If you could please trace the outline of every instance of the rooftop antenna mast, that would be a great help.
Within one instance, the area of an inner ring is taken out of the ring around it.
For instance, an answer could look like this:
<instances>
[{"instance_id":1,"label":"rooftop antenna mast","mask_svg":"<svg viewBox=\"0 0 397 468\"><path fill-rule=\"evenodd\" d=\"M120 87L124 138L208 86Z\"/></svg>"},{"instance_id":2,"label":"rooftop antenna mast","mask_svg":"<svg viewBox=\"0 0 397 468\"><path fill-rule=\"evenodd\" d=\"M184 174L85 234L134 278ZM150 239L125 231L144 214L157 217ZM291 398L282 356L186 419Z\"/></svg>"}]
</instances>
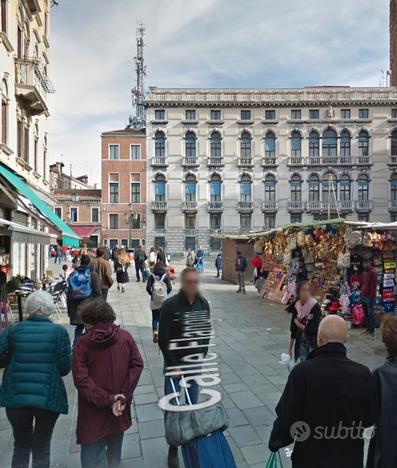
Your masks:
<instances>
[{"instance_id":1,"label":"rooftop antenna mast","mask_svg":"<svg viewBox=\"0 0 397 468\"><path fill-rule=\"evenodd\" d=\"M132 90L132 103L135 109L135 117L130 116L127 128L143 129L146 125L145 108L144 81L146 74L146 66L144 62L143 49L144 51L144 41L145 29L143 23L138 23L136 33L137 54L134 58L136 74L136 85Z\"/></svg>"}]
</instances>

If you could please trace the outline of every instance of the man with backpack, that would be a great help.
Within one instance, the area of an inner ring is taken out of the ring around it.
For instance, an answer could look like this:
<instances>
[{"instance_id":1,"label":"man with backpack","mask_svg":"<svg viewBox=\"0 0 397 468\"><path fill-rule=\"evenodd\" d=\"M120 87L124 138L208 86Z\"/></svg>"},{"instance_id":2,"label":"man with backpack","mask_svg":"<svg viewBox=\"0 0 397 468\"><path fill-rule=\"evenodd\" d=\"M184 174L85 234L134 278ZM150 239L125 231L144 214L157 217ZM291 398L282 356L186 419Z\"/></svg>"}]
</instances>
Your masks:
<instances>
[{"instance_id":1,"label":"man with backpack","mask_svg":"<svg viewBox=\"0 0 397 468\"><path fill-rule=\"evenodd\" d=\"M150 306L152 311L152 318L153 340L154 344L158 342L158 333L160 314L160 310L163 303L172 290L172 284L167 274L165 265L161 262L157 262L154 266L152 272L147 281L146 290L151 298Z\"/></svg>"},{"instance_id":2,"label":"man with backpack","mask_svg":"<svg viewBox=\"0 0 397 468\"><path fill-rule=\"evenodd\" d=\"M79 310L81 306L85 301L102 296L101 284L98 274L93 271L90 265L91 261L89 255L81 255L80 264L68 278L67 309L71 325L75 325L75 335L73 345L76 343L84 331L84 324L80 316Z\"/></svg>"}]
</instances>

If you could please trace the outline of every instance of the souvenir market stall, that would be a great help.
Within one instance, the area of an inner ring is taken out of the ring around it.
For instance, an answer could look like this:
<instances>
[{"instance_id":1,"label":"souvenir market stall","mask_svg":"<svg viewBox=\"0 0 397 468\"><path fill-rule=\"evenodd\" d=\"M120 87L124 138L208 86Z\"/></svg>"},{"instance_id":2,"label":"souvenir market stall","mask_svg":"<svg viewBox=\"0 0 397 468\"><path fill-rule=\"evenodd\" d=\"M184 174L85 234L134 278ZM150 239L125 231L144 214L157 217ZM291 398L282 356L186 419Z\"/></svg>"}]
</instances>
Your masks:
<instances>
[{"instance_id":1,"label":"souvenir market stall","mask_svg":"<svg viewBox=\"0 0 397 468\"><path fill-rule=\"evenodd\" d=\"M287 303L295 293L296 279L299 268L299 259L303 259L308 279L311 283L316 296L320 301L334 284L338 284L343 280L339 266L341 261L340 254L346 251L345 237L354 225L343 220L332 220L315 222L308 224L295 224L253 235L255 243L254 251L263 251L263 264L269 273L260 293L264 297L279 303Z\"/></svg>"},{"instance_id":2,"label":"souvenir market stall","mask_svg":"<svg viewBox=\"0 0 397 468\"><path fill-rule=\"evenodd\" d=\"M337 313L356 325L362 325L364 313L361 301L360 289L363 279L363 259L369 257L378 273L376 312L378 324L380 320L380 315L385 312L394 312L396 308L395 281L397 258L397 223L385 224L375 224L348 222L342 219L338 219L304 224L295 224L261 233L252 234L251 240L255 242L254 248L256 252L263 251L263 268L268 270L267 278L260 290L261 296L273 301L286 304L294 298L297 279L303 267L306 279L311 283L314 294L322 304L324 313Z\"/></svg>"}]
</instances>

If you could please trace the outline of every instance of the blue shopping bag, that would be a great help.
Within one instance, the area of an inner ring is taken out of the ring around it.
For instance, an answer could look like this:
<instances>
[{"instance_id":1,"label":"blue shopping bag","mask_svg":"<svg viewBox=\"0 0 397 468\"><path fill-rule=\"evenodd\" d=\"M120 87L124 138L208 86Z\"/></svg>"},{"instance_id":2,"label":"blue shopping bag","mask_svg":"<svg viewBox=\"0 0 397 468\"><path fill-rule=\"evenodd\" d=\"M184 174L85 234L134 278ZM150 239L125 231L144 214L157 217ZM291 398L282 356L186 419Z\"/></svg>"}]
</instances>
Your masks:
<instances>
[{"instance_id":1,"label":"blue shopping bag","mask_svg":"<svg viewBox=\"0 0 397 468\"><path fill-rule=\"evenodd\" d=\"M186 468L237 468L229 445L222 431L217 431L207 436L196 439L182 447L182 452L185 465Z\"/></svg>"}]
</instances>

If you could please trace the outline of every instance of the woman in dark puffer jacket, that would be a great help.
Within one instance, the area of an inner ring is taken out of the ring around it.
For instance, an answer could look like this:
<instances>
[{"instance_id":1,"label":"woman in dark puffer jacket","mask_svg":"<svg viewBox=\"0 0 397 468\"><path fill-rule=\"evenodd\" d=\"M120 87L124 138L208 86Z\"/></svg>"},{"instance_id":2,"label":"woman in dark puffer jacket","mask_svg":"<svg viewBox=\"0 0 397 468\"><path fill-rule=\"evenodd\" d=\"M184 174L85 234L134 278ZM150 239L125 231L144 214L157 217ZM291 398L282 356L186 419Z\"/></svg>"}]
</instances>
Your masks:
<instances>
[{"instance_id":1,"label":"woman in dark puffer jacket","mask_svg":"<svg viewBox=\"0 0 397 468\"><path fill-rule=\"evenodd\" d=\"M26 307L29 317L24 321L8 328L0 336L0 357L9 361L4 373L0 393L0 406L6 408L7 417L13 427L14 447L12 462L12 468L28 468L31 453L32 455L32 467L48 468L50 464L50 448L53 429L59 415L68 413L67 395L62 377L71 371L71 348L69 336L65 328L52 322L50 317L55 311L53 299L49 293L40 290L33 293L27 298Z\"/></svg>"}]
</instances>

